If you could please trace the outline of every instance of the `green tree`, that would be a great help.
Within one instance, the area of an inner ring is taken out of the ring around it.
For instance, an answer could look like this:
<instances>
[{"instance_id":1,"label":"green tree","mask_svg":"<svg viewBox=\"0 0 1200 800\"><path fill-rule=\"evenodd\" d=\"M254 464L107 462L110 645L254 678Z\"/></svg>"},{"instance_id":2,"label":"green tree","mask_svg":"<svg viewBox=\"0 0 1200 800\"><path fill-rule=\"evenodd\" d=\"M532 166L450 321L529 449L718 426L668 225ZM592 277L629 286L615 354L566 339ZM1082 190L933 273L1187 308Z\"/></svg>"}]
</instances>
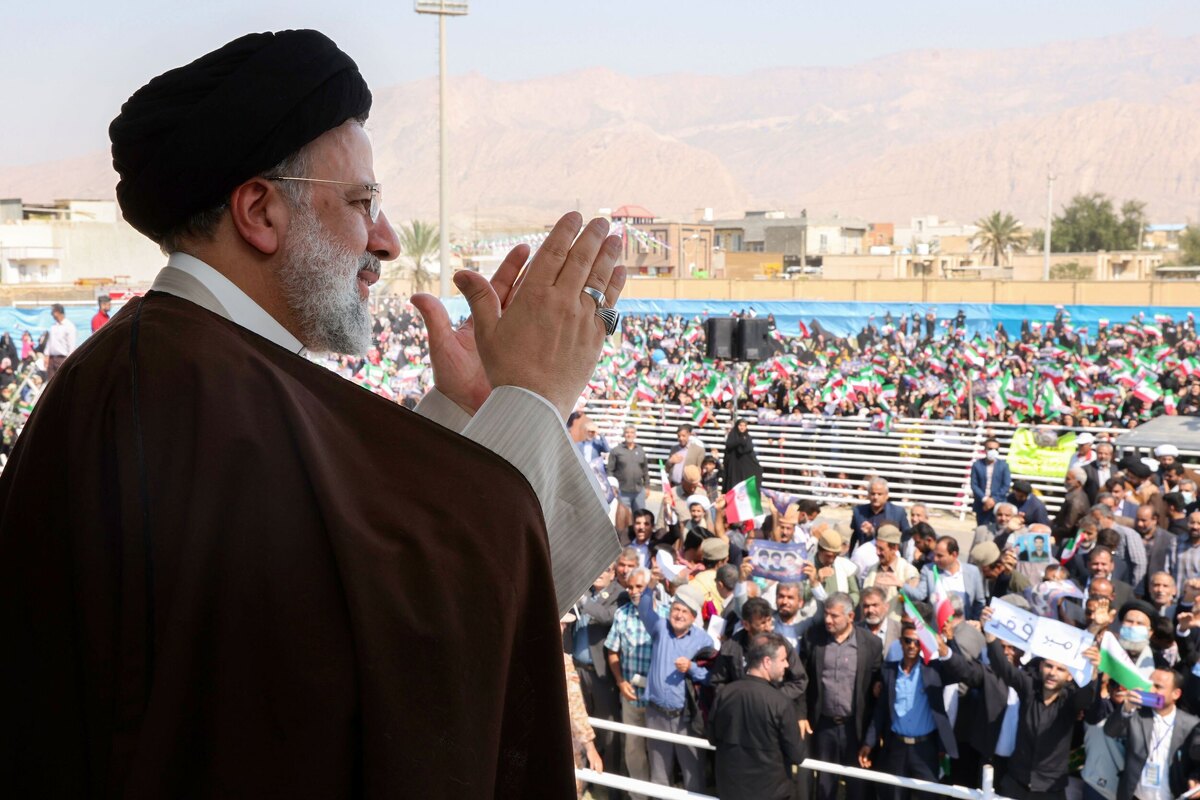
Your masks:
<instances>
[{"instance_id":1,"label":"green tree","mask_svg":"<svg viewBox=\"0 0 1200 800\"><path fill-rule=\"evenodd\" d=\"M1062 263L1052 264L1050 268L1049 275L1050 279L1057 280L1088 280L1092 278L1094 271L1092 267L1086 267L1082 265L1077 261L1071 261Z\"/></svg>"},{"instance_id":2,"label":"green tree","mask_svg":"<svg viewBox=\"0 0 1200 800\"><path fill-rule=\"evenodd\" d=\"M1133 200L1127 201L1122 205L1120 215L1116 211L1113 200L1099 192L1085 195L1076 195L1060 214L1054 218L1051 239L1051 249L1055 252L1092 252L1100 250L1112 251L1135 249L1146 219L1145 203Z\"/></svg>"},{"instance_id":3,"label":"green tree","mask_svg":"<svg viewBox=\"0 0 1200 800\"><path fill-rule=\"evenodd\" d=\"M1002 255L1015 247L1023 247L1027 237L1021 230L1021 223L1010 214L994 211L990 216L979 219L975 224L979 229L975 236L975 244L973 250L991 254L993 267L1000 266Z\"/></svg>"},{"instance_id":4,"label":"green tree","mask_svg":"<svg viewBox=\"0 0 1200 800\"><path fill-rule=\"evenodd\" d=\"M432 276L427 267L433 255L439 248L439 235L437 227L419 220L412 220L409 224L400 226L397 232L402 253L409 262L408 269L416 292L425 291L432 282Z\"/></svg>"},{"instance_id":5,"label":"green tree","mask_svg":"<svg viewBox=\"0 0 1200 800\"><path fill-rule=\"evenodd\" d=\"M1200 266L1200 224L1189 224L1180 236L1179 241L1179 260L1182 265L1189 266Z\"/></svg>"}]
</instances>

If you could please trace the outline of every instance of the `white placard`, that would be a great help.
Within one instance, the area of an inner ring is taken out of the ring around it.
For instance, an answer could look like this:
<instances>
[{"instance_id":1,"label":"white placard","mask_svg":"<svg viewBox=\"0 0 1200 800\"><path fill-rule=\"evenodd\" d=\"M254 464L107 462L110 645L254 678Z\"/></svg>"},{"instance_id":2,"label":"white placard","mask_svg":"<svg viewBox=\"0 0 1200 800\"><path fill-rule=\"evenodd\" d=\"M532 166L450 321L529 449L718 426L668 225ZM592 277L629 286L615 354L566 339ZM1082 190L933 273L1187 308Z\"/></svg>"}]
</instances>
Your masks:
<instances>
[{"instance_id":1,"label":"white placard","mask_svg":"<svg viewBox=\"0 0 1200 800\"><path fill-rule=\"evenodd\" d=\"M1030 640L1034 637L1036 628L1040 618L998 598L993 598L988 606L992 609L992 616L983 627L985 633L990 634L1024 651L1030 650Z\"/></svg>"},{"instance_id":2,"label":"white placard","mask_svg":"<svg viewBox=\"0 0 1200 800\"><path fill-rule=\"evenodd\" d=\"M724 617L714 614L709 620L707 628L707 632L710 637L715 643L719 643L722 639L726 625L726 621Z\"/></svg>"}]
</instances>

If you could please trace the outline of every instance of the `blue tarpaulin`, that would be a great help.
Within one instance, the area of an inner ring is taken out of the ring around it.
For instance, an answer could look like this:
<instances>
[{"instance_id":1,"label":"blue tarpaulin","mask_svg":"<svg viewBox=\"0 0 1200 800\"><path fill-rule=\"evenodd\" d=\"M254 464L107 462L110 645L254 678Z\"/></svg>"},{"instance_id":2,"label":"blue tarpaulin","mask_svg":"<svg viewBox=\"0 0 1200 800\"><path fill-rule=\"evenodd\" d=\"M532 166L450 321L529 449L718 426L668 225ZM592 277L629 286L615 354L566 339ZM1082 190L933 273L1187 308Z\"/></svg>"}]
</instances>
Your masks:
<instances>
[{"instance_id":1,"label":"blue tarpaulin","mask_svg":"<svg viewBox=\"0 0 1200 800\"><path fill-rule=\"evenodd\" d=\"M967 330L972 333L990 334L998 323L1003 323L1010 336L1018 336L1022 320L1046 322L1053 320L1058 308L1052 305L954 303L932 304L805 301L724 301L656 299L619 300L618 308L627 315L683 315L687 317L723 316L753 309L759 316L774 315L779 330L786 335L798 335L800 320L807 326L816 318L826 330L840 336L856 334L873 314L876 326L882 326L885 314L890 310L896 323L904 316L935 310L939 320L953 318L960 308L965 314ZM1099 320L1106 319L1111 324L1127 322L1141 312L1149 322L1159 313L1179 321L1184 319L1190 309L1178 307L1073 305L1064 307L1073 326L1086 325L1090 337L1097 335ZM54 322L47 306L41 309L0 307L0 332L8 331L16 341L28 329L36 340ZM97 310L94 305L66 307L67 317L78 327L80 342L90 333L90 320ZM457 296L447 303L451 318L456 319L470 313L466 301ZM113 314L120 308L114 304Z\"/></svg>"}]
</instances>

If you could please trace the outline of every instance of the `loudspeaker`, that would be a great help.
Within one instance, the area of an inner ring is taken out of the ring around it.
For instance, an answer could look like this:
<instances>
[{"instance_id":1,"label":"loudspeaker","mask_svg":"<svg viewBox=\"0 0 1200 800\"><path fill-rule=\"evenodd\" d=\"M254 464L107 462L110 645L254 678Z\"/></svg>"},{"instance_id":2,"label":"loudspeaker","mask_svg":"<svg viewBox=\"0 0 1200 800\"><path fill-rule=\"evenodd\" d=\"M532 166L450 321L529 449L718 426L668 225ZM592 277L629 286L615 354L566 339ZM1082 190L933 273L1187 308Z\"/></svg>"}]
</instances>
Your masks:
<instances>
[{"instance_id":1,"label":"loudspeaker","mask_svg":"<svg viewBox=\"0 0 1200 800\"><path fill-rule=\"evenodd\" d=\"M739 319L737 330L737 359L744 361L758 361L768 358L771 352L768 323L765 318Z\"/></svg>"},{"instance_id":2,"label":"loudspeaker","mask_svg":"<svg viewBox=\"0 0 1200 800\"><path fill-rule=\"evenodd\" d=\"M711 317L705 320L706 346L706 358L711 359L719 358L728 360L734 358L735 352L735 346L736 320L731 317Z\"/></svg>"}]
</instances>

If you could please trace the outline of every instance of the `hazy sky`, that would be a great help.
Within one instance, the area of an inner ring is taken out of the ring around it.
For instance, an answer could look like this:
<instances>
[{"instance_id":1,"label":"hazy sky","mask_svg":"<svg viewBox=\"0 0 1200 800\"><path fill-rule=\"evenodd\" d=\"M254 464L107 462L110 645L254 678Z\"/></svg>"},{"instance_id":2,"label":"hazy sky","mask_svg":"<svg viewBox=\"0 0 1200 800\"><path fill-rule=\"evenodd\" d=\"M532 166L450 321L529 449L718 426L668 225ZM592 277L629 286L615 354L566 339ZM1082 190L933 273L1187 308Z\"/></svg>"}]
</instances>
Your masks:
<instances>
[{"instance_id":1,"label":"hazy sky","mask_svg":"<svg viewBox=\"0 0 1200 800\"><path fill-rule=\"evenodd\" d=\"M520 79L600 65L634 75L674 72L737 74L774 66L843 65L903 50L931 48L992 49L1098 37L1151 28L1176 36L1200 33L1200 17L1192 0L1092 0L1088 2L949 0L814 2L805 0L609 0L472 0L470 16L448 20L450 73L475 71L494 79ZM60 0L52 2L21 1L6 4L0 15L0 98L3 102L0 164L11 165L63 158L107 147L107 126L126 97L150 78L248 32L312 26L327 33L358 62L370 83L377 87L437 74L436 20L414 14L412 0L354 0L339 2L307 0Z\"/></svg>"}]
</instances>

